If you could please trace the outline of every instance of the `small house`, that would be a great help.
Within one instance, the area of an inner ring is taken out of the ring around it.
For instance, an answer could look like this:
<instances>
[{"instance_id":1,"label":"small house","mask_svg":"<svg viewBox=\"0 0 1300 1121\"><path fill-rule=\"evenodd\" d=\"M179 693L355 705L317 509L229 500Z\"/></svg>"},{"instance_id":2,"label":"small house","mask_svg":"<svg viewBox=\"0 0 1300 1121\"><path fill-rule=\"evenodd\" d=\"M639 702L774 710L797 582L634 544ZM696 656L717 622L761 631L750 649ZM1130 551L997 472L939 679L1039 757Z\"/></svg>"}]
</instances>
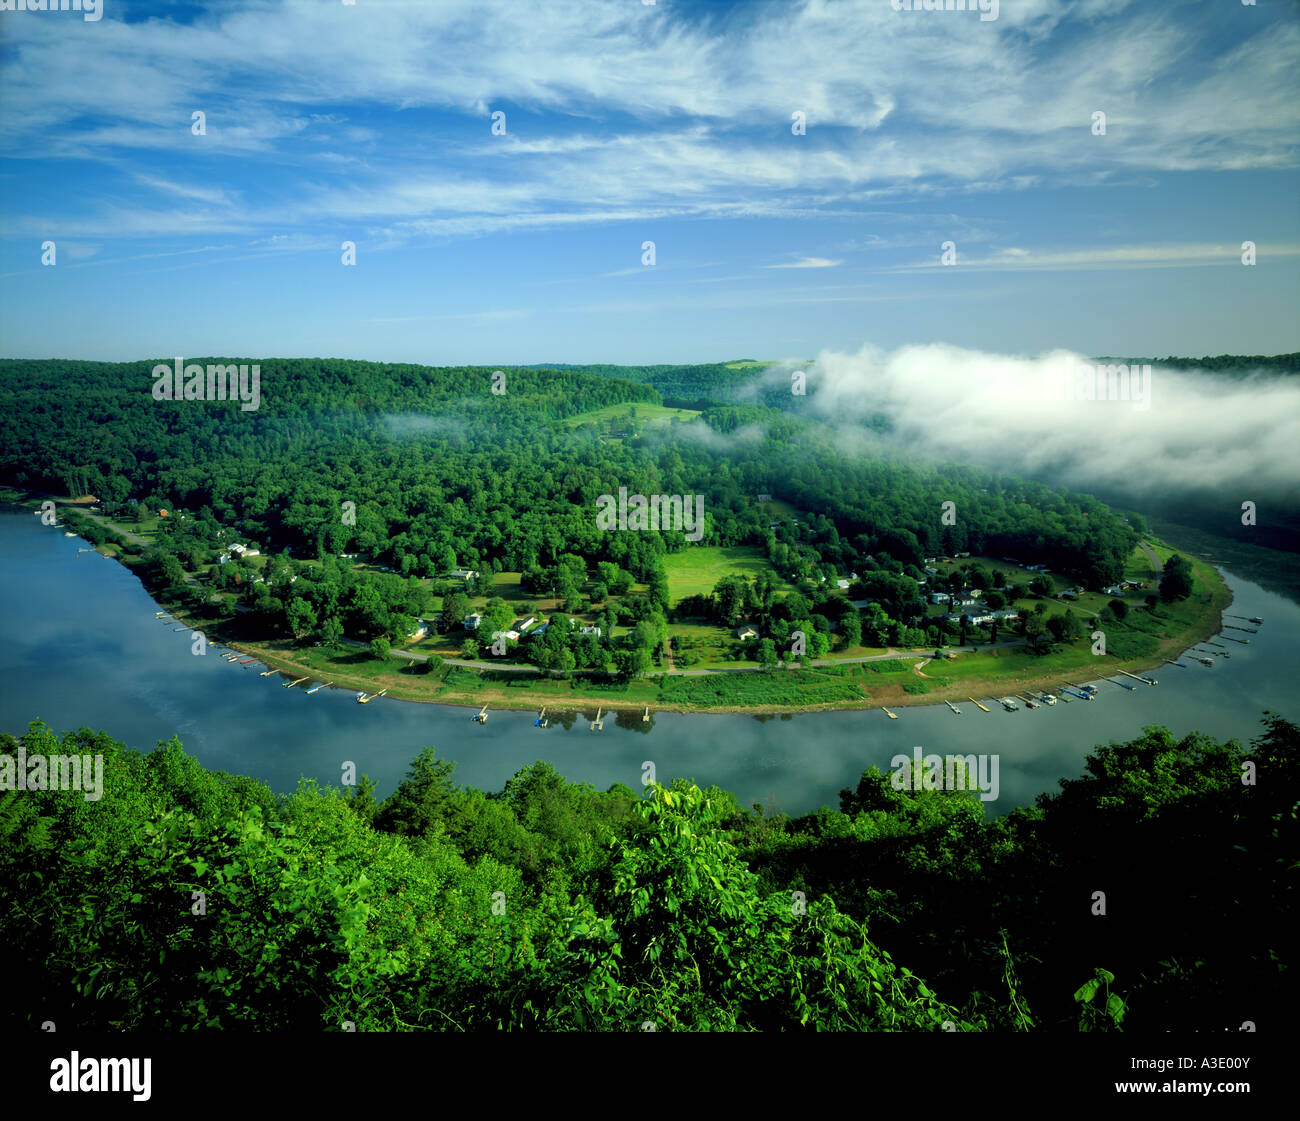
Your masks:
<instances>
[{"instance_id":1,"label":"small house","mask_svg":"<svg viewBox=\"0 0 1300 1121\"><path fill-rule=\"evenodd\" d=\"M739 640L746 641L758 637L758 632L751 626L745 626L738 628L736 636Z\"/></svg>"},{"instance_id":2,"label":"small house","mask_svg":"<svg viewBox=\"0 0 1300 1121\"><path fill-rule=\"evenodd\" d=\"M473 631L479 629L484 617L479 613L474 613L469 615L464 619L463 624L466 629Z\"/></svg>"}]
</instances>

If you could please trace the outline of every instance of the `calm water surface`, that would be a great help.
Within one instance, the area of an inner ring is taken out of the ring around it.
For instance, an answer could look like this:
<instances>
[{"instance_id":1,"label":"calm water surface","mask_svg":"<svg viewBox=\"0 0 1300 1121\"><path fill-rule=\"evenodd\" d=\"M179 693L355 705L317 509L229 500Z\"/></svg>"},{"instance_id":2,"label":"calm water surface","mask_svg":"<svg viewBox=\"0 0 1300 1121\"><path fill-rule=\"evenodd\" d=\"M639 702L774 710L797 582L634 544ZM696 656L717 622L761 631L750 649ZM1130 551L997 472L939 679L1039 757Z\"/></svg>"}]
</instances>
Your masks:
<instances>
[{"instance_id":1,"label":"calm water surface","mask_svg":"<svg viewBox=\"0 0 1300 1121\"><path fill-rule=\"evenodd\" d=\"M660 714L644 725L638 713L593 734L580 716L565 727L534 728L532 714L495 710L481 727L466 709L381 699L357 706L353 691L280 689L281 678L225 662L211 648L206 656L192 656L189 630L176 631L154 618L159 608L131 571L96 553L76 553L86 543L13 506L0 508L0 727L16 734L38 717L59 731L87 726L144 751L174 735L208 767L256 776L278 791L290 792L302 776L337 785L346 760L375 779L381 798L403 778L412 758L427 744L457 763L458 782L496 791L521 767L543 758L568 778L604 789L617 781L639 790L643 761L653 760L661 782L680 775L732 791L745 806L757 801L794 814L837 804L840 788L855 786L862 771L921 745L925 751L1000 755L1000 797L991 807L1001 814L1080 774L1084 755L1096 744L1132 738L1148 723L1249 741L1265 708L1300 721L1296 685L1300 654L1300 606L1228 574L1235 600L1229 611L1266 620L1257 635L1227 632L1252 641L1250 647L1228 643L1232 657L1213 666L1159 667L1159 686L1128 690L1102 682L1100 699L1034 710L981 712L966 701L957 717L944 705L902 709L894 722L878 711L825 713L778 717Z\"/></svg>"}]
</instances>

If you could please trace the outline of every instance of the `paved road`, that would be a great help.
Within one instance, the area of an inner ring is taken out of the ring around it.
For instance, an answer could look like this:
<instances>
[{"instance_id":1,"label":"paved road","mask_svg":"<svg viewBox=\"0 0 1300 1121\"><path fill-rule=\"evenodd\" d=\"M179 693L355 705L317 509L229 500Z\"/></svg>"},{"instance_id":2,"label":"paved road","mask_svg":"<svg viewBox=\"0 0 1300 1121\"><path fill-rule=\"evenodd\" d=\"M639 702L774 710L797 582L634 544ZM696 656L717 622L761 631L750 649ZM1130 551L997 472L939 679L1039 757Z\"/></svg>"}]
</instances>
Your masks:
<instances>
[{"instance_id":1,"label":"paved road","mask_svg":"<svg viewBox=\"0 0 1300 1121\"><path fill-rule=\"evenodd\" d=\"M809 662L813 666L834 666L878 661L925 657L925 650L934 651L932 646L921 650L903 651L891 650L884 654L843 659L820 659ZM444 658L446 664L476 669L499 670L531 674L541 673L541 668L523 663L511 662L507 663ZM680 676L702 676L718 674L764 672L761 666L740 666L733 668L684 670L670 669L661 671L667 675ZM1004 648L1022 645L1025 640L1017 639L979 646L944 648L954 653L971 653L983 650ZM415 662L427 662L429 657L426 653L392 648L391 655ZM354 639L343 637L339 643L355 649L368 650L370 645ZM574 675L603 675L603 671L589 670L573 670Z\"/></svg>"},{"instance_id":2,"label":"paved road","mask_svg":"<svg viewBox=\"0 0 1300 1121\"><path fill-rule=\"evenodd\" d=\"M1150 546L1144 541L1138 543L1147 556L1157 576L1161 574L1163 570L1163 566L1157 555Z\"/></svg>"}]
</instances>

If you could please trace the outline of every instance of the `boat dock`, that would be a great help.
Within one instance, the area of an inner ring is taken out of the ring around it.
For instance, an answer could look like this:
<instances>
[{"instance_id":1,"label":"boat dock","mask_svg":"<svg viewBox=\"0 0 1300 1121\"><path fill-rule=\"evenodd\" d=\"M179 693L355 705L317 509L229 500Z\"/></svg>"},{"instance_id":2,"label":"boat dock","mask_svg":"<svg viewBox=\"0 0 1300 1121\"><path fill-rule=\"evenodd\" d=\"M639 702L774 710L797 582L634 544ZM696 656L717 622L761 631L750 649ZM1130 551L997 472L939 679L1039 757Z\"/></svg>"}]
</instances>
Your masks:
<instances>
[{"instance_id":1,"label":"boat dock","mask_svg":"<svg viewBox=\"0 0 1300 1121\"><path fill-rule=\"evenodd\" d=\"M319 684L306 691L309 696L320 690L328 687L333 684L332 682Z\"/></svg>"},{"instance_id":2,"label":"boat dock","mask_svg":"<svg viewBox=\"0 0 1300 1121\"><path fill-rule=\"evenodd\" d=\"M1188 668L1185 664L1181 662L1170 660L1166 660L1166 664L1172 664L1180 667L1181 668Z\"/></svg>"},{"instance_id":3,"label":"boat dock","mask_svg":"<svg viewBox=\"0 0 1300 1121\"><path fill-rule=\"evenodd\" d=\"M1222 629L1231 629L1253 634L1259 633L1258 632L1257 628L1252 628L1242 627L1230 624L1224 624Z\"/></svg>"},{"instance_id":4,"label":"boat dock","mask_svg":"<svg viewBox=\"0 0 1300 1121\"><path fill-rule=\"evenodd\" d=\"M386 689L368 696L363 692L357 694L357 703L362 704L368 703L378 697L382 697L387 691Z\"/></svg>"},{"instance_id":5,"label":"boat dock","mask_svg":"<svg viewBox=\"0 0 1300 1121\"><path fill-rule=\"evenodd\" d=\"M239 665L245 665L257 662L258 659L251 657L247 657L239 659Z\"/></svg>"},{"instance_id":6,"label":"boat dock","mask_svg":"<svg viewBox=\"0 0 1300 1121\"><path fill-rule=\"evenodd\" d=\"M985 713L989 712L990 710L974 698L972 697L967 698Z\"/></svg>"},{"instance_id":7,"label":"boat dock","mask_svg":"<svg viewBox=\"0 0 1300 1121\"><path fill-rule=\"evenodd\" d=\"M1095 686L1089 684L1085 684L1070 682L1065 683L1072 686L1076 689L1088 694L1095 695L1098 691Z\"/></svg>"},{"instance_id":8,"label":"boat dock","mask_svg":"<svg viewBox=\"0 0 1300 1121\"><path fill-rule=\"evenodd\" d=\"M603 722L601 718L603 709L599 706L596 718L590 725L590 731L599 731L603 729Z\"/></svg>"},{"instance_id":9,"label":"boat dock","mask_svg":"<svg viewBox=\"0 0 1300 1121\"><path fill-rule=\"evenodd\" d=\"M481 724L485 724L488 717L488 707L485 705L478 714L471 718Z\"/></svg>"},{"instance_id":10,"label":"boat dock","mask_svg":"<svg viewBox=\"0 0 1300 1121\"><path fill-rule=\"evenodd\" d=\"M1107 679L1119 685L1127 690L1131 691L1135 691L1135 686L1130 685L1122 681L1117 677L1108 677Z\"/></svg>"},{"instance_id":11,"label":"boat dock","mask_svg":"<svg viewBox=\"0 0 1300 1121\"><path fill-rule=\"evenodd\" d=\"M1062 686L1062 693L1075 697L1079 699L1090 700L1095 699L1089 694L1079 692L1066 686Z\"/></svg>"},{"instance_id":12,"label":"boat dock","mask_svg":"<svg viewBox=\"0 0 1300 1121\"><path fill-rule=\"evenodd\" d=\"M1027 693L1016 694L1016 697L1024 701L1027 708L1032 709L1039 707L1039 702Z\"/></svg>"},{"instance_id":13,"label":"boat dock","mask_svg":"<svg viewBox=\"0 0 1300 1121\"><path fill-rule=\"evenodd\" d=\"M1251 622L1257 625L1262 625L1263 621L1262 618L1256 617L1247 617L1228 613L1224 613L1224 618L1235 618Z\"/></svg>"},{"instance_id":14,"label":"boat dock","mask_svg":"<svg viewBox=\"0 0 1300 1121\"><path fill-rule=\"evenodd\" d=\"M1124 675L1152 686L1158 684L1157 680L1144 677L1127 672L1129 671L1120 670L1119 672Z\"/></svg>"},{"instance_id":15,"label":"boat dock","mask_svg":"<svg viewBox=\"0 0 1300 1121\"><path fill-rule=\"evenodd\" d=\"M544 706L534 722L534 727L548 727L549 722L546 718L546 709Z\"/></svg>"},{"instance_id":16,"label":"boat dock","mask_svg":"<svg viewBox=\"0 0 1300 1121\"><path fill-rule=\"evenodd\" d=\"M278 672L278 671L273 668L259 674L259 676L265 677Z\"/></svg>"},{"instance_id":17,"label":"boat dock","mask_svg":"<svg viewBox=\"0 0 1300 1121\"><path fill-rule=\"evenodd\" d=\"M1006 698L1002 698L999 702L1006 711L1011 712L1018 711L1019 707L1013 699L1008 697Z\"/></svg>"},{"instance_id":18,"label":"boat dock","mask_svg":"<svg viewBox=\"0 0 1300 1121\"><path fill-rule=\"evenodd\" d=\"M950 701L944 701L948 706L954 713L960 715L962 711Z\"/></svg>"},{"instance_id":19,"label":"boat dock","mask_svg":"<svg viewBox=\"0 0 1300 1121\"><path fill-rule=\"evenodd\" d=\"M1222 635L1226 640L1235 642L1244 645L1249 645L1251 640L1245 639L1239 639L1232 636Z\"/></svg>"},{"instance_id":20,"label":"boat dock","mask_svg":"<svg viewBox=\"0 0 1300 1121\"><path fill-rule=\"evenodd\" d=\"M642 717L642 722L650 722L650 716L648 706L646 706Z\"/></svg>"},{"instance_id":21,"label":"boat dock","mask_svg":"<svg viewBox=\"0 0 1300 1121\"><path fill-rule=\"evenodd\" d=\"M310 679L310 676L305 676L298 679L286 683L281 687L288 688L292 688Z\"/></svg>"},{"instance_id":22,"label":"boat dock","mask_svg":"<svg viewBox=\"0 0 1300 1121\"><path fill-rule=\"evenodd\" d=\"M1037 693L1037 699L1041 702L1049 706L1052 706L1056 704L1057 700L1056 695L1044 692Z\"/></svg>"}]
</instances>

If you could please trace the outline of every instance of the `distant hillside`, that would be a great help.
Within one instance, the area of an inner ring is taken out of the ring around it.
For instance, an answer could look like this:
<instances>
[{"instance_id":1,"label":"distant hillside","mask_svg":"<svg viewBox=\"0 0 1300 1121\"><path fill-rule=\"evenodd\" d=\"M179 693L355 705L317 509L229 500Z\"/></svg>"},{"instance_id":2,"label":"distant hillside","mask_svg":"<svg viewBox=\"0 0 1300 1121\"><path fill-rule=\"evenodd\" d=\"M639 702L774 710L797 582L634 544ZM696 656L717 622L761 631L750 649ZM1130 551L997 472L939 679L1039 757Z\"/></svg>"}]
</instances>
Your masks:
<instances>
[{"instance_id":1,"label":"distant hillside","mask_svg":"<svg viewBox=\"0 0 1300 1121\"><path fill-rule=\"evenodd\" d=\"M1200 369L1240 376L1261 370L1289 374L1300 372L1300 352L1269 356L1259 355L1222 355L1197 358L1185 357L1148 358L1098 356L1094 360L1099 362L1133 364L1147 364L1175 369Z\"/></svg>"}]
</instances>

